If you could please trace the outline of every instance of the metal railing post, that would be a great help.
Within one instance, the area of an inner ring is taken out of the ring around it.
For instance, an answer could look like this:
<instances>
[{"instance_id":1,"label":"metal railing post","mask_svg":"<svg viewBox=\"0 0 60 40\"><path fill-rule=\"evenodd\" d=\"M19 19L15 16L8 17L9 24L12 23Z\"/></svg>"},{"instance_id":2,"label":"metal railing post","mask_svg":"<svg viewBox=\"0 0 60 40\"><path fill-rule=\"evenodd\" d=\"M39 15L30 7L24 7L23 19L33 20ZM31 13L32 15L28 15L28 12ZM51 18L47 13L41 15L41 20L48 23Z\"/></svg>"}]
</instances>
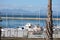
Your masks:
<instances>
[{"instance_id":1,"label":"metal railing post","mask_svg":"<svg viewBox=\"0 0 60 40\"><path fill-rule=\"evenodd\" d=\"M0 27L0 40L1 40L1 28L3 27Z\"/></svg>"}]
</instances>

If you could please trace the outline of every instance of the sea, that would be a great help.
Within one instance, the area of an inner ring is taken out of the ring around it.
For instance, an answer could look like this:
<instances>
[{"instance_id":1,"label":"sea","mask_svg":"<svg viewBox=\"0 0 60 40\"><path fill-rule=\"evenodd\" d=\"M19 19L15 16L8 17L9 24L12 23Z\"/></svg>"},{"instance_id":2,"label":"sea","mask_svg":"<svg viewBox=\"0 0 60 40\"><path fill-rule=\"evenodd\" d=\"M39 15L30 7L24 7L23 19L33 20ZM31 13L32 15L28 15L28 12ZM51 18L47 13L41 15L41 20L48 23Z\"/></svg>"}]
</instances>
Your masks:
<instances>
[{"instance_id":1,"label":"sea","mask_svg":"<svg viewBox=\"0 0 60 40\"><path fill-rule=\"evenodd\" d=\"M2 21L0 21L0 25L1 27L5 28L5 27L8 27L8 28L17 28L17 27L22 27L25 26L27 23L30 23L34 25L39 25L40 27L45 27L46 26L46 20L17 20L17 19L15 20L8 19L7 21L6 19L2 19ZM20 16L20 17L22 17L22 18L46 18L46 16ZM53 25L55 25L55 26L60 26L60 20L53 20ZM57 16L53 16L53 18L57 18ZM17 17L17 16L14 16L18 18L19 16ZM58 18L60 18L60 16L58 16ZM11 17L12 18L13 16Z\"/></svg>"}]
</instances>

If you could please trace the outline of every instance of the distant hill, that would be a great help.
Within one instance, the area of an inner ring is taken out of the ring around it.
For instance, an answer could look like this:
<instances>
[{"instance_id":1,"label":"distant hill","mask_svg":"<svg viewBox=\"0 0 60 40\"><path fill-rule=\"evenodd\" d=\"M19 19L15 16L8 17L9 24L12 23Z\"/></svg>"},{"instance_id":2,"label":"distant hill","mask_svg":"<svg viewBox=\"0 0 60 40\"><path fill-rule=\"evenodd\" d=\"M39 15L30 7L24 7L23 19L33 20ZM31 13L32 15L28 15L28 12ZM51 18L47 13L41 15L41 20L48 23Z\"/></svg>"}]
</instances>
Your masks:
<instances>
[{"instance_id":1,"label":"distant hill","mask_svg":"<svg viewBox=\"0 0 60 40\"><path fill-rule=\"evenodd\" d=\"M5 17L7 15L8 17L44 17L42 18L47 17L47 10L34 11L34 12L21 9L1 9L0 11L0 15L1 17ZM59 12L57 17L57 12L55 10L53 13L53 17L57 18L58 16L60 18ZM40 16L38 16L38 15L39 15Z\"/></svg>"}]
</instances>

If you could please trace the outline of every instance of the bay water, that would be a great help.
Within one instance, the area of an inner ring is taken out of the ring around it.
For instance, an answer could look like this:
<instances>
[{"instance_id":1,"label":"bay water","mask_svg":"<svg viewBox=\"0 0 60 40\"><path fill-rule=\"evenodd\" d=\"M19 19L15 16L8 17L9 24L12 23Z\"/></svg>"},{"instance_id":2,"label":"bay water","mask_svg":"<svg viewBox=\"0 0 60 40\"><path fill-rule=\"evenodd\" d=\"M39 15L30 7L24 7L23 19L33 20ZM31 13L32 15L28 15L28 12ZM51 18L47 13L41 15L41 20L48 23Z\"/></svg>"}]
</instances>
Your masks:
<instances>
[{"instance_id":1,"label":"bay water","mask_svg":"<svg viewBox=\"0 0 60 40\"><path fill-rule=\"evenodd\" d=\"M46 25L46 21L44 20L2 20L2 22L0 22L0 26L5 27L13 28L25 26L27 23L30 23L34 25L38 25L42 27L45 27ZM54 19L53 24L56 25L60 26L60 20L55 20Z\"/></svg>"}]
</instances>

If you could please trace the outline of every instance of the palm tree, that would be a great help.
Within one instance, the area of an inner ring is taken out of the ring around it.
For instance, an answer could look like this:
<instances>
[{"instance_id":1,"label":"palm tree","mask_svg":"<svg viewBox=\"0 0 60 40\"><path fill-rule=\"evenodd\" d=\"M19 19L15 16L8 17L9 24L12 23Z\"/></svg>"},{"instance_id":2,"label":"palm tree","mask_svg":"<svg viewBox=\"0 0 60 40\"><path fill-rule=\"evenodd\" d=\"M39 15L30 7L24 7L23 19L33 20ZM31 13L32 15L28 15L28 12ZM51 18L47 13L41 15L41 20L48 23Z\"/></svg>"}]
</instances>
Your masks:
<instances>
[{"instance_id":1,"label":"palm tree","mask_svg":"<svg viewBox=\"0 0 60 40\"><path fill-rule=\"evenodd\" d=\"M48 0L48 17L46 29L48 30L46 30L47 36L47 40L53 40L53 27L52 16L52 0Z\"/></svg>"}]
</instances>

